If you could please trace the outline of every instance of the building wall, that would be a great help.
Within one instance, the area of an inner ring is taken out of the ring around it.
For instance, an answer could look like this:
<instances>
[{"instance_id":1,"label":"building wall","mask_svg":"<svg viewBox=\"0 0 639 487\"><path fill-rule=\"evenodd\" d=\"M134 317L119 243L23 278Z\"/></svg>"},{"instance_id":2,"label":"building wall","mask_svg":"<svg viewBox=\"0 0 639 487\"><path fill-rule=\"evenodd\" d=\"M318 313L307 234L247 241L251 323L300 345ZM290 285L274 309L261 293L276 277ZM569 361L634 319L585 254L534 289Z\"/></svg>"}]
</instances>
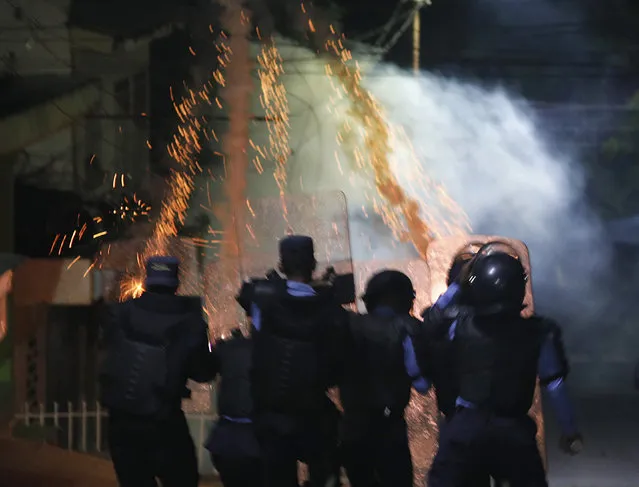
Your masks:
<instances>
[{"instance_id":1,"label":"building wall","mask_svg":"<svg viewBox=\"0 0 639 487\"><path fill-rule=\"evenodd\" d=\"M69 0L16 0L0 3L0 16L3 26L0 32L0 75L34 76L39 75L71 75L102 80L102 100L95 108L91 116L71 125L66 129L26 148L19 158L18 176L22 176L46 167L36 184L51 188L73 190L94 198L112 189L114 173L119 182L125 174L125 184L135 183L141 185L147 176L149 159L147 141L149 137L148 119L134 120L132 116L148 113L149 99L149 39L122 43L112 53L113 39L85 31L69 30L67 26Z\"/></svg>"},{"instance_id":2,"label":"building wall","mask_svg":"<svg viewBox=\"0 0 639 487\"><path fill-rule=\"evenodd\" d=\"M66 25L69 0L12 0L12 2L0 2L0 17L2 24L0 31L0 75L10 73L26 76L45 74L69 74L71 70L71 55L69 47L69 35Z\"/></svg>"},{"instance_id":3,"label":"building wall","mask_svg":"<svg viewBox=\"0 0 639 487\"><path fill-rule=\"evenodd\" d=\"M76 72L83 75L102 78L102 96L101 103L92 116L87 119L80 130L84 145L79 165L82 180L89 178L97 159L101 169L107 176L100 187L101 193L121 188L124 180L124 186L138 189L147 185L149 169L149 93L149 45L147 41L130 44L121 44L112 52L105 53L91 49L89 44L72 46ZM91 191L95 193L96 189L91 185Z\"/></svg>"}]
</instances>

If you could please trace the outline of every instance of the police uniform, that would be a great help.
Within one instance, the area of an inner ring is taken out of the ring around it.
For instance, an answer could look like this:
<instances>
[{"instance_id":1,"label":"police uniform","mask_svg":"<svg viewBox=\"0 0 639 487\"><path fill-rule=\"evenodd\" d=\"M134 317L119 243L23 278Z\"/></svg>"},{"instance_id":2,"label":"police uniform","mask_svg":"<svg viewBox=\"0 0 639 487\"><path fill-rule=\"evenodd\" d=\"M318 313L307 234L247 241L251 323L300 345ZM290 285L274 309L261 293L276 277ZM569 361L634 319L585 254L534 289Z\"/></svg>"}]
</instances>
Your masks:
<instances>
[{"instance_id":1,"label":"police uniform","mask_svg":"<svg viewBox=\"0 0 639 487\"><path fill-rule=\"evenodd\" d=\"M430 379L435 390L438 409L449 420L455 412L455 403L458 392L457 375L455 369L454 350L453 345L446 335L439 333L438 329L442 324L435 324L425 320L418 328L418 335L415 341L418 348L417 353L418 361L421 369L424 373ZM451 286L458 278L464 267L473 258L471 253L461 253L454 259L447 277L447 285ZM450 326L455 319L459 300L449 294L439 297L438 304L442 309L446 309L446 315L444 319ZM424 310L422 317L426 314L428 310Z\"/></svg>"},{"instance_id":2,"label":"police uniform","mask_svg":"<svg viewBox=\"0 0 639 487\"><path fill-rule=\"evenodd\" d=\"M527 276L519 260L503 252L476 255L461 287L462 297L469 307L460 313L451 326L441 309L434 305L425 316L430 326L437 327L453 341L455 362L459 384L456 412L441 433L439 447L429 474L429 487L453 487L468 485L469 479L488 474L515 487L521 486L542 487L547 485L543 464L537 447L535 423L527 414L532 405L537 377L549 391L563 391L563 381L568 371L558 328L554 323L539 317L521 318ZM563 406L557 409L563 416L564 437L578 438L572 410L564 395Z\"/></svg>"},{"instance_id":3,"label":"police uniform","mask_svg":"<svg viewBox=\"0 0 639 487\"><path fill-rule=\"evenodd\" d=\"M387 270L374 275L368 283L364 298L369 315L353 315L350 321L350 346L348 351L344 374L340 382L340 396L344 412L342 432L342 451L344 464L351 486L356 487L386 486L403 487L413 487L413 470L404 412L410 400L412 385L421 380L423 394L428 390L428 384L421 376L416 362L411 363L406 357L414 357L411 336L418 322L409 314L415 295L410 279L401 272Z\"/></svg>"},{"instance_id":4,"label":"police uniform","mask_svg":"<svg viewBox=\"0 0 639 487\"><path fill-rule=\"evenodd\" d=\"M185 395L187 378L203 383L211 380L215 373L215 365L209 352L207 326L202 318L201 299L174 295L178 285L178 260L170 257L153 257L147 263L146 292L139 298L110 306L103 330L105 356L100 373L101 401L109 410L108 439L111 456L120 486L125 487L157 486L156 477L166 487L197 487L199 479L195 448L180 404Z\"/></svg>"},{"instance_id":5,"label":"police uniform","mask_svg":"<svg viewBox=\"0 0 639 487\"><path fill-rule=\"evenodd\" d=\"M459 387L454 352L454 345L447 335L443 335L438 332L438 325L425 320L418 329L416 342L418 362L421 370L432 382L439 412L444 416L440 419L439 426L440 434L446 427L456 411L456 402ZM456 256L449 270L446 284L450 286L457 281L465 266L471 261L473 253L463 252ZM436 304L446 310L445 322L451 326L456 317L459 304L458 296L453 296L449 294L440 297ZM476 477L467 479L466 487L490 487L491 480L487 473L478 473ZM423 315L429 311L425 310Z\"/></svg>"},{"instance_id":6,"label":"police uniform","mask_svg":"<svg viewBox=\"0 0 639 487\"><path fill-rule=\"evenodd\" d=\"M214 348L219 364L219 373L221 377L217 391L218 411L219 419L213 428L205 444L211 455L212 462L219 474L223 485L227 487L258 487L264 484L264 472L260 449L255 434L253 422L253 404L250 378L252 347L251 337L246 337L236 328L229 339L219 341Z\"/></svg>"},{"instance_id":7,"label":"police uniform","mask_svg":"<svg viewBox=\"0 0 639 487\"><path fill-rule=\"evenodd\" d=\"M297 462L302 461L309 466L310 485L324 487L334 474L334 452L337 446L337 417L335 407L326 394L328 389L335 384L336 361L341 355L338 350L346 327L347 312L331 298L330 294L314 290L308 283L281 279L272 279L255 282L252 293L250 311L254 328L253 337L253 359L252 380L256 430L265 459L266 485L270 487L298 487ZM303 236L291 236L280 241L281 267L287 275L302 268L309 279L315 264L312 238Z\"/></svg>"}]
</instances>

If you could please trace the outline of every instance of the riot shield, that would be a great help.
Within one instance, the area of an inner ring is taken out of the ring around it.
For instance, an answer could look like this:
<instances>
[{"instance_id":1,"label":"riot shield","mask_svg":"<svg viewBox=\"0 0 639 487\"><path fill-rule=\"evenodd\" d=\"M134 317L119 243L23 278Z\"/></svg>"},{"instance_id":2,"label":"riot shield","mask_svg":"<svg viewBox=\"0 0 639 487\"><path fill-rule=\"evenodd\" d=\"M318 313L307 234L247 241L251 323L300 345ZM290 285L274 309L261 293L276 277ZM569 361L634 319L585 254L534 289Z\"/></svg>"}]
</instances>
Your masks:
<instances>
[{"instance_id":1,"label":"riot shield","mask_svg":"<svg viewBox=\"0 0 639 487\"><path fill-rule=\"evenodd\" d=\"M324 193L289 195L283 197L263 198L248 201L244 227L240 232L241 264L244 277L264 275L265 271L277 267L278 257L278 243L281 238L290 234L302 234L314 238L318 274L328 266L333 266L338 273L353 273L351 255L347 201L343 192L336 191Z\"/></svg>"}]
</instances>

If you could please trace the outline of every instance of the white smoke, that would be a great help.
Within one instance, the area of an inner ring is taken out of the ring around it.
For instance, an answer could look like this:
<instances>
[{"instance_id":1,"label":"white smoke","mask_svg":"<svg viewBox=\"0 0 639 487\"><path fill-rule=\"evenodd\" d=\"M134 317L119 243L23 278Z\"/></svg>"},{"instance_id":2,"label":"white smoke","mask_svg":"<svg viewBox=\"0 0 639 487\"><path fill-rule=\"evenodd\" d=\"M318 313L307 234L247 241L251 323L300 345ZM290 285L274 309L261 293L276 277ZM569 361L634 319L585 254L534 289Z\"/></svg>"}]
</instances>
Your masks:
<instances>
[{"instance_id":1,"label":"white smoke","mask_svg":"<svg viewBox=\"0 0 639 487\"><path fill-rule=\"evenodd\" d=\"M382 105L387 120L405 131L418 156L418 168L408 154L408 146L395 137L390 160L396 177L406 190L423 203L424 214L443 209L432 208L434 196L415 183L422 173L445 187L449 194L468 214L474 232L521 239L530 247L536 302L544 310L584 311L585 306L599 306L603 298L601 276L608 260L608 248L599 224L584 204L584 176L577 161L549 145L541 123L536 120L532 109L500 88L489 89L425 73L418 76L387 65L377 65L368 58L355 55L364 67L364 84ZM409 258L417 255L410 245L399 243L372 208L370 197L376 195L372 173L357 167L352 156L354 148L365 149L362 140L363 127L347 113L350 105L345 96L339 97L325 71L326 62L314 53L279 38L276 43L284 61L284 83L288 97L291 156L288 161L288 191L310 193L340 190L347 195L353 260ZM247 180L249 197L278 197L271 168L265 160L263 172L252 171ZM250 124L252 142L268 148L270 134L264 121ZM339 145L335 137L345 121L351 125L353 136ZM198 194L190 207L207 206L211 191ZM256 92L252 110L255 115L263 114Z\"/></svg>"},{"instance_id":2,"label":"white smoke","mask_svg":"<svg viewBox=\"0 0 639 487\"><path fill-rule=\"evenodd\" d=\"M598 280L608 261L609 253L599 222L588 212L584 197L584 175L579 165L566 154L559 153L546 143L546 138L531 109L521 100L515 99L501 88L489 90L457 81L423 73L418 77L389 66L381 66L364 81L385 108L390 121L405 128L417 152L420 162L428 176L442 182L452 197L466 210L475 233L501 235L522 240L529 246L534 270L534 282L541 295L554 295L556 304L582 306L586 302L594 303L601 294ZM395 158L394 172L405 188L413 188L414 196L421 200L425 197L416 192L401 158Z\"/></svg>"},{"instance_id":3,"label":"white smoke","mask_svg":"<svg viewBox=\"0 0 639 487\"><path fill-rule=\"evenodd\" d=\"M599 297L598 280L608 258L608 250L598 223L587 210L583 199L584 177L577 163L548 145L541 126L525 103L499 88L487 89L425 73L417 76L386 64L367 70L363 82L382 105L389 123L403 128L415 149L425 174L445 187L450 195L468 214L475 233L500 235L523 240L530 248L535 289L542 304L583 309L584 303L594 304ZM335 104L335 92L323 74L324 62L309 53L298 71L288 68L285 82L292 103L291 110L294 114L291 135L294 154L289 163L289 188L294 191L312 192L339 189L346 193L349 201L351 233L354 258L402 258L412 255L409 246L398 244L367 202L374 192L372 175L355 167L347 154L361 139L338 145L334 135L344 122L356 123L348 114L348 102L344 99ZM430 206L434 198L415 184L416 171L412 159L404 157L408 148L395 139L391 161L397 179L412 196ZM354 133L363 132L363 127L355 127ZM301 50L295 47L297 63ZM424 212L432 212L434 208L424 208Z\"/></svg>"}]
</instances>

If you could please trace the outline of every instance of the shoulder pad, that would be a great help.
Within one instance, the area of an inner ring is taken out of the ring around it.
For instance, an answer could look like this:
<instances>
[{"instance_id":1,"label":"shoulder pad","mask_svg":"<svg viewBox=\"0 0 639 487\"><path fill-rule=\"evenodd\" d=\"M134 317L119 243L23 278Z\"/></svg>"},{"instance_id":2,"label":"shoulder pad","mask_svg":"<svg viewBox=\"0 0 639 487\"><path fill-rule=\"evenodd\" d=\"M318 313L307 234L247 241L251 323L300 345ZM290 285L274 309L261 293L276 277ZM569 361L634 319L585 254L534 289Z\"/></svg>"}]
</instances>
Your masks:
<instances>
[{"instance_id":1,"label":"shoulder pad","mask_svg":"<svg viewBox=\"0 0 639 487\"><path fill-rule=\"evenodd\" d=\"M185 311L189 312L193 312L202 313L203 305L202 298L198 296L190 296L180 295L175 297L181 301L182 305L183 304Z\"/></svg>"},{"instance_id":2,"label":"shoulder pad","mask_svg":"<svg viewBox=\"0 0 639 487\"><path fill-rule=\"evenodd\" d=\"M254 289L254 285L252 281L244 281L237 296L236 295L236 300L244 310L245 312L250 314L250 310L251 304L253 300Z\"/></svg>"},{"instance_id":3,"label":"shoulder pad","mask_svg":"<svg viewBox=\"0 0 639 487\"><path fill-rule=\"evenodd\" d=\"M276 297L282 290L282 282L284 285L284 292L286 287L285 281L279 282L273 280L263 279L253 281L253 292L252 301L259 306L262 307Z\"/></svg>"},{"instance_id":4,"label":"shoulder pad","mask_svg":"<svg viewBox=\"0 0 639 487\"><path fill-rule=\"evenodd\" d=\"M400 329L404 332L413 337L417 332L420 325L420 321L413 317L409 315L407 316L398 316L395 320L395 322Z\"/></svg>"}]
</instances>

